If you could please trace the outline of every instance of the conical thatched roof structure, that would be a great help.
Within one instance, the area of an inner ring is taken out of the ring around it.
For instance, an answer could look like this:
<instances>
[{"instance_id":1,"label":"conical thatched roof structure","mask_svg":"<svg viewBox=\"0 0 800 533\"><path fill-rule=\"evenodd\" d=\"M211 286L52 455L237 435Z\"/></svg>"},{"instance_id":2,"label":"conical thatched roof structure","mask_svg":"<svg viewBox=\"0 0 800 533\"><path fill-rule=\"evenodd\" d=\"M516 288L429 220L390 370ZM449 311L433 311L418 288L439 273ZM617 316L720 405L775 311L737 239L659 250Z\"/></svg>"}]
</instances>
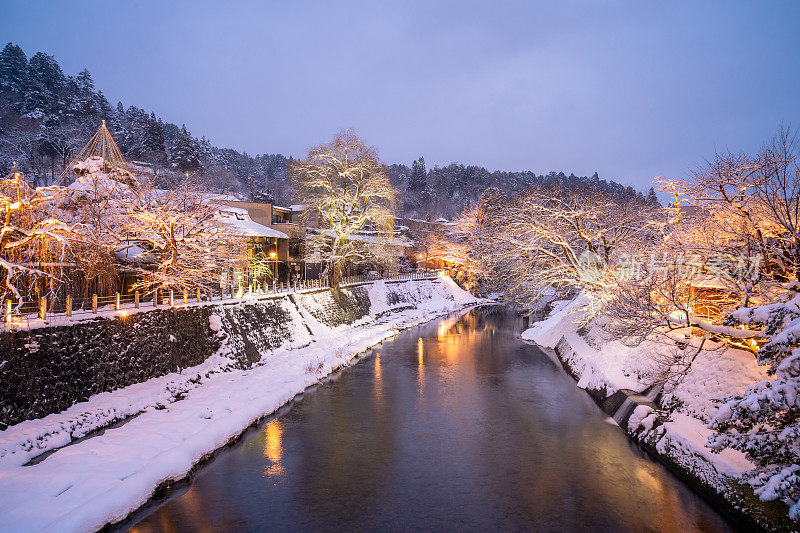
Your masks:
<instances>
[{"instance_id":1,"label":"conical thatched roof structure","mask_svg":"<svg viewBox=\"0 0 800 533\"><path fill-rule=\"evenodd\" d=\"M130 166L123 156L106 125L105 119L100 127L90 140L65 169L62 173L60 179L62 183L73 181L77 176L92 170L98 170L108 174L117 173L130 176L133 172Z\"/></svg>"}]
</instances>

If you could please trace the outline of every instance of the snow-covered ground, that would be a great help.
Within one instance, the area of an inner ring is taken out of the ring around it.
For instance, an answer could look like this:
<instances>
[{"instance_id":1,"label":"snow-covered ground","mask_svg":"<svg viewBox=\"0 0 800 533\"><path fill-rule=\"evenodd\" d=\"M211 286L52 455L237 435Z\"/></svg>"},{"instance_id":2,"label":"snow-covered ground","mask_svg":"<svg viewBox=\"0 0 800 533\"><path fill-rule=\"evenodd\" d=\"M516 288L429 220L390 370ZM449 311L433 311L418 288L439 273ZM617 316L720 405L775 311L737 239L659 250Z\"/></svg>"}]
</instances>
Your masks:
<instances>
[{"instance_id":1,"label":"snow-covered ground","mask_svg":"<svg viewBox=\"0 0 800 533\"><path fill-rule=\"evenodd\" d=\"M766 368L757 365L755 357L750 352L718 346L707 341L706 348L695 359L688 373L676 387L666 386L656 410L644 405L637 406L626 425L626 430L640 439L654 444L657 450L694 473L719 491L724 492L728 477L736 478L754 465L741 453L729 448L716 455L704 445L712 431L706 426L718 406L711 400L743 392L749 385L767 379ZM578 387L605 391L607 397L622 388L641 393L654 383L663 368L663 362L677 347L673 341L648 339L633 348L613 339L595 322L578 331L583 321L578 300L556 302L547 318L524 332L521 338L548 348L559 348L559 355L578 376Z\"/></svg>"},{"instance_id":2,"label":"snow-covered ground","mask_svg":"<svg viewBox=\"0 0 800 533\"><path fill-rule=\"evenodd\" d=\"M232 440L253 423L282 406L306 388L400 330L480 302L447 278L391 284L394 304L388 304L389 285L378 281L370 287L371 314L354 324L330 328L316 320L301 308L292 315L293 342L264 355L258 365L246 370L235 369L226 355L226 347L197 367L96 396L65 411L37 420L22 422L0 433L0 531L92 531L120 520L145 503L159 485L184 478L199 461ZM78 442L74 441L114 421L126 419L124 424ZM210 326L222 337L226 336L224 321L212 314ZM25 465L29 460L51 449L56 451L37 464Z\"/></svg>"}]
</instances>

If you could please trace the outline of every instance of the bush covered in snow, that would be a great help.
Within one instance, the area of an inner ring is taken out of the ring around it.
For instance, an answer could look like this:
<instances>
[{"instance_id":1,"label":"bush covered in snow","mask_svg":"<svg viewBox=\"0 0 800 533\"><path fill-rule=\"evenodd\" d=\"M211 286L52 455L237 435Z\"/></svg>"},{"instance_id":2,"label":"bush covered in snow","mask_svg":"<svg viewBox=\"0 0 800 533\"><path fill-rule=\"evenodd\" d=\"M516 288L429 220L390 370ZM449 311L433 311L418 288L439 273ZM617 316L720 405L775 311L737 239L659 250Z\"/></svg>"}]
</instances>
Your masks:
<instances>
[{"instance_id":1,"label":"bush covered in snow","mask_svg":"<svg viewBox=\"0 0 800 533\"><path fill-rule=\"evenodd\" d=\"M743 325L747 327L763 327L763 335L770 340L758 351L758 364L770 366L769 372L775 379L759 382L747 388L743 393L724 398L710 425L716 432L709 440L709 446L717 451L727 447L743 451L758 466L746 474L746 479L754 488L757 495L763 500L791 500L791 518L800 519L800 411L797 400L800 391L800 295L796 295L787 301L751 308L743 308L736 311L726 320L729 325Z\"/></svg>"}]
</instances>

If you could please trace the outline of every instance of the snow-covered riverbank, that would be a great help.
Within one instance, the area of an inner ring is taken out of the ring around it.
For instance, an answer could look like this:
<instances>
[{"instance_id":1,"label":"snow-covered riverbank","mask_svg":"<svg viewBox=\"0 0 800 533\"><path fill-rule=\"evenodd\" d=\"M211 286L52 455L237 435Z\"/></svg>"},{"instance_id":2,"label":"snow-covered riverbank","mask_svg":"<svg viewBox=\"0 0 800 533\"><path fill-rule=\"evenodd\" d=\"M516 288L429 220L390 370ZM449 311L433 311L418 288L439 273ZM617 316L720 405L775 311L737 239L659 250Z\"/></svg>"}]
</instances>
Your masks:
<instances>
[{"instance_id":1,"label":"snow-covered riverbank","mask_svg":"<svg viewBox=\"0 0 800 533\"><path fill-rule=\"evenodd\" d=\"M121 520L146 502L158 486L184 478L199 461L241 434L244 429L274 411L321 378L343 366L374 345L403 329L480 302L447 278L390 284L379 282L369 285L370 314L350 324L328 326L314 316L320 317L319 303L311 297L291 310L291 340L280 347L264 354L252 368L236 369L230 356L233 325L223 316L211 314L210 326L223 340L221 349L201 365L107 393L99 394L63 412L11 426L0 435L0 531L91 531ZM79 442L72 441L119 419L125 423ZM57 450L39 463L24 466L27 462L49 450Z\"/></svg>"},{"instance_id":2,"label":"snow-covered riverbank","mask_svg":"<svg viewBox=\"0 0 800 533\"><path fill-rule=\"evenodd\" d=\"M610 414L621 413L626 397L639 398L621 417L615 416L628 434L658 455L675 469L693 477L689 481L713 499L715 495L730 503L730 508L744 508L745 515L767 529L773 528L775 523L786 525L785 509L778 509L776 514L785 514L773 522L776 501L765 504L757 502L750 489L738 483L739 475L755 466L740 452L729 448L715 454L705 445L712 432L707 426L719 406L713 400L742 392L750 385L767 379L766 367L758 366L752 353L708 342L693 362L690 369L676 386L667 385L663 389L655 383L664 370L663 363L678 349L674 341L649 339L634 347L613 339L596 323L584 324L580 317L580 301L556 301L548 317L525 331L521 337L525 340L553 350L566 370L577 380L577 386L587 390Z\"/></svg>"}]
</instances>

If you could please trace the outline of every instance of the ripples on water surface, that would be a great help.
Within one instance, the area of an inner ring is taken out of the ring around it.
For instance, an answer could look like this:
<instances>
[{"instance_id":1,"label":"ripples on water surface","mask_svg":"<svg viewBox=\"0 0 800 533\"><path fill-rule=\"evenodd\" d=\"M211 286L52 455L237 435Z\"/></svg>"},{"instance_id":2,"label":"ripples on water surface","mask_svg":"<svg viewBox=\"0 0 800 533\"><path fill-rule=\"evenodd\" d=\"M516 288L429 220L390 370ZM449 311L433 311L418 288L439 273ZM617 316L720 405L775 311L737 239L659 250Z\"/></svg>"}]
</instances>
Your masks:
<instances>
[{"instance_id":1,"label":"ripples on water surface","mask_svg":"<svg viewBox=\"0 0 800 533\"><path fill-rule=\"evenodd\" d=\"M388 530L677 531L731 531L731 527L688 488L636 447L545 353L516 339L524 324L513 314L498 306L475 309L463 315L446 318L404 332L376 348L359 363L304 395L303 399L245 435L240 443L221 452L186 484L139 512L126 526L135 531Z\"/></svg>"}]
</instances>

